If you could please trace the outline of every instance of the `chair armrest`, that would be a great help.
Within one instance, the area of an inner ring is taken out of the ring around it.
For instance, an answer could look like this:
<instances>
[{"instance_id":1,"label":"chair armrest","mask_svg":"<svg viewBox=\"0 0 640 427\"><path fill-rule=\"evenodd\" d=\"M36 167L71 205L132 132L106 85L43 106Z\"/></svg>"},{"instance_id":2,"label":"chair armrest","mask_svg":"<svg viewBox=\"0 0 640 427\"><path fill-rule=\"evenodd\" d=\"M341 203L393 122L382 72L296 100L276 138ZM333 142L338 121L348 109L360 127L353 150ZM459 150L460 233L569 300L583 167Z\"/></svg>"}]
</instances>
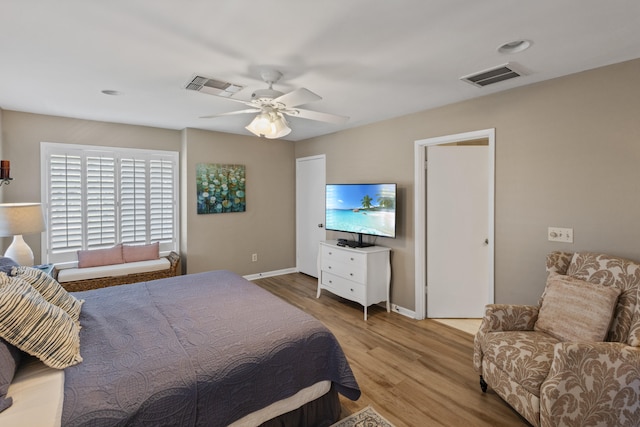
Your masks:
<instances>
[{"instance_id":1,"label":"chair armrest","mask_svg":"<svg viewBox=\"0 0 640 427\"><path fill-rule=\"evenodd\" d=\"M549 375L542 385L540 392L540 414L542 426L569 425L640 425L640 397L637 392L640 388L640 349L622 343L612 342L582 343L562 342L555 345L553 359Z\"/></svg>"},{"instance_id":2,"label":"chair armrest","mask_svg":"<svg viewBox=\"0 0 640 427\"><path fill-rule=\"evenodd\" d=\"M530 305L498 304L490 304L485 306L485 314L483 318L479 329L474 338L474 348L473 363L475 370L482 375L482 343L486 334L491 332L510 331L532 331L538 315L538 307Z\"/></svg>"},{"instance_id":3,"label":"chair armrest","mask_svg":"<svg viewBox=\"0 0 640 427\"><path fill-rule=\"evenodd\" d=\"M532 331L538 315L538 306L526 305L498 304L490 304L485 307L485 314L482 320L479 330L485 333L489 332L510 331Z\"/></svg>"}]
</instances>

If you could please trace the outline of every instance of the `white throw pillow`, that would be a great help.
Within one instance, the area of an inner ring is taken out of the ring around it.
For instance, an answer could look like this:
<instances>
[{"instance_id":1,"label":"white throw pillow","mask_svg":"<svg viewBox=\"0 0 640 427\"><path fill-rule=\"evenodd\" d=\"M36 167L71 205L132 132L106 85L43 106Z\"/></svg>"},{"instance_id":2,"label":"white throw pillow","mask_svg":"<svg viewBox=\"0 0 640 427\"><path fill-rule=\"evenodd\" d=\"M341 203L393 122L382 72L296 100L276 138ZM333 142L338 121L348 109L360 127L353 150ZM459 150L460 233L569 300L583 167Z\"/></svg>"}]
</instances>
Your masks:
<instances>
[{"instance_id":1,"label":"white throw pillow","mask_svg":"<svg viewBox=\"0 0 640 427\"><path fill-rule=\"evenodd\" d=\"M34 287L19 277L8 277L5 273L0 273L0 336L21 350L38 358L48 366L58 369L62 369L81 362L79 333L80 327L64 310L46 301Z\"/></svg>"},{"instance_id":2,"label":"white throw pillow","mask_svg":"<svg viewBox=\"0 0 640 427\"><path fill-rule=\"evenodd\" d=\"M21 266L12 269L12 276L17 276L29 283L43 296L45 300L65 310L75 321L79 321L81 309L84 300L79 300L67 292L55 279L45 272L41 270L31 267Z\"/></svg>"}]
</instances>

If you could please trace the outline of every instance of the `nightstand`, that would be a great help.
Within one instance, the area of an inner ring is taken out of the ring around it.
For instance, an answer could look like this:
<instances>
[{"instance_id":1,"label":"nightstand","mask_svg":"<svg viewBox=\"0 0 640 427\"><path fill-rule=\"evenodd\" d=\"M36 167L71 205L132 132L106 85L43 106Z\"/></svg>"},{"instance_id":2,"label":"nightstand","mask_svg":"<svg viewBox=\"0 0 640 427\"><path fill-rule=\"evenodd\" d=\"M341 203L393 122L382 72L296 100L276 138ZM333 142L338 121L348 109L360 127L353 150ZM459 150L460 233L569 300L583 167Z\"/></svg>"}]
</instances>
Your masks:
<instances>
[{"instance_id":1,"label":"nightstand","mask_svg":"<svg viewBox=\"0 0 640 427\"><path fill-rule=\"evenodd\" d=\"M53 264L42 264L40 265L34 265L32 268L38 269L42 271L51 276L53 272L54 266Z\"/></svg>"}]
</instances>

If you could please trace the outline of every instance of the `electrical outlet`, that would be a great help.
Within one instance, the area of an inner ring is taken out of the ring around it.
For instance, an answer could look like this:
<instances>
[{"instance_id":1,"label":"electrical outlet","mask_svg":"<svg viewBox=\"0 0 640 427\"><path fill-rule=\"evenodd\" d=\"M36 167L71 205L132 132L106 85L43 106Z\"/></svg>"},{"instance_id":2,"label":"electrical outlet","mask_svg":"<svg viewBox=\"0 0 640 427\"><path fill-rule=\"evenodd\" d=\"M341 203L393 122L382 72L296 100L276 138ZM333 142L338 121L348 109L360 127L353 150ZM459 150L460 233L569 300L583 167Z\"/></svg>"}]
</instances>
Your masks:
<instances>
[{"instance_id":1,"label":"electrical outlet","mask_svg":"<svg viewBox=\"0 0 640 427\"><path fill-rule=\"evenodd\" d=\"M548 227L548 240L551 241L569 243L573 243L573 228Z\"/></svg>"},{"instance_id":2,"label":"electrical outlet","mask_svg":"<svg viewBox=\"0 0 640 427\"><path fill-rule=\"evenodd\" d=\"M257 262L258 260L258 255L259 254L255 253L253 254L252 255L252 262Z\"/></svg>"}]
</instances>

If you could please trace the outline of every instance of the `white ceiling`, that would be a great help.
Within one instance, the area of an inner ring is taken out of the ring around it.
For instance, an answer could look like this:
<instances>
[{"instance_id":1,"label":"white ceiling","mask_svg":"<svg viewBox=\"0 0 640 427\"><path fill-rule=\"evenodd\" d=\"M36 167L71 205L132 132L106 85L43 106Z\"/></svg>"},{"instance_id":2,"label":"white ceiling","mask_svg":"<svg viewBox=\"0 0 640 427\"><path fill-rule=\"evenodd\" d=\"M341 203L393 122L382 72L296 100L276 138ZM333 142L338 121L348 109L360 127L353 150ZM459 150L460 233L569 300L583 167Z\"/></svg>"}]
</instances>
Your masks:
<instances>
[{"instance_id":1,"label":"white ceiling","mask_svg":"<svg viewBox=\"0 0 640 427\"><path fill-rule=\"evenodd\" d=\"M194 73L247 86L235 97L248 100L253 90L266 87L258 75L259 66L272 66L285 75L273 88L286 92L303 86L324 98L303 108L351 117L346 125L340 126L296 118L289 120L293 131L285 140L299 140L330 133L585 70L640 57L640 0L481 0L139 0L0 0L0 109L173 129L194 128L250 135L244 128L254 116L246 114L204 120L198 117L247 108L243 105L223 98L183 89ZM481 89L460 81L460 77L509 62L517 63L527 75ZM532 47L521 53L507 55L496 52L500 44L520 39L531 40ZM119 97L101 94L104 89L123 92Z\"/></svg>"}]
</instances>

